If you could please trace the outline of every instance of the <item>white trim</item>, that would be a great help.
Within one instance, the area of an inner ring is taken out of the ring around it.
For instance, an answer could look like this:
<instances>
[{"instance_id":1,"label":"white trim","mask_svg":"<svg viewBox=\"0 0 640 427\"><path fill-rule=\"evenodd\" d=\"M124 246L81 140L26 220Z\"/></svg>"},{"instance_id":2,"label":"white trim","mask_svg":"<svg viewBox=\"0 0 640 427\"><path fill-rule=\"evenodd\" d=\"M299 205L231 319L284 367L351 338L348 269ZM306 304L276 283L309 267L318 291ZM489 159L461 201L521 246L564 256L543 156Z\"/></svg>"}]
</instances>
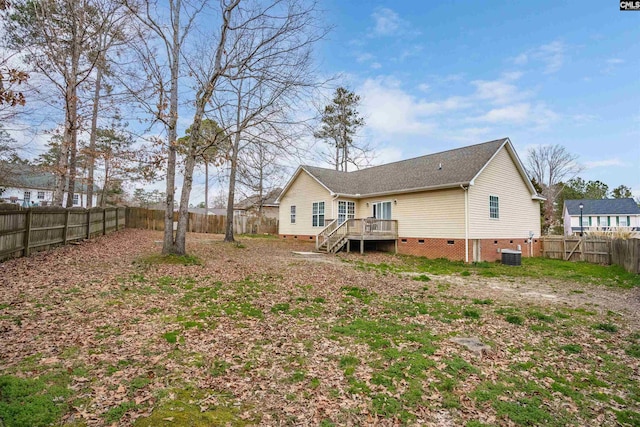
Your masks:
<instances>
[{"instance_id":1,"label":"white trim","mask_svg":"<svg viewBox=\"0 0 640 427\"><path fill-rule=\"evenodd\" d=\"M334 193L312 174L308 171L302 166L299 166L296 171L293 175L289 180L276 200L275 203L279 204L282 198L288 190L289 188L297 178L302 171L306 172L307 174L317 182L324 188L333 196L336 193Z\"/></svg>"},{"instance_id":2,"label":"white trim","mask_svg":"<svg viewBox=\"0 0 640 427\"><path fill-rule=\"evenodd\" d=\"M500 218L500 204L499 199L500 201L500 196L493 194L489 194L489 219L492 220L499 220ZM495 197L497 201L497 217L492 217L491 212L491 198L494 197Z\"/></svg>"},{"instance_id":3,"label":"white trim","mask_svg":"<svg viewBox=\"0 0 640 427\"><path fill-rule=\"evenodd\" d=\"M371 217L374 217L373 212L373 208L375 204L379 204L388 203L390 204L391 212L391 218L389 218L389 220L393 219L393 200L377 200L379 201L369 202L370 203L371 211L370 209L371 215ZM375 218L378 219L382 219L380 218Z\"/></svg>"},{"instance_id":4,"label":"white trim","mask_svg":"<svg viewBox=\"0 0 640 427\"><path fill-rule=\"evenodd\" d=\"M312 228L316 227L320 227L324 228L325 227L326 217L326 202L325 200L322 200L318 201L312 201ZM314 215L318 217L318 225L313 226L313 220L314 216L313 209L313 205L317 203L318 205L318 213ZM322 214L323 218L323 222L321 226L320 224L320 203L324 204L323 205L323 210Z\"/></svg>"}]
</instances>

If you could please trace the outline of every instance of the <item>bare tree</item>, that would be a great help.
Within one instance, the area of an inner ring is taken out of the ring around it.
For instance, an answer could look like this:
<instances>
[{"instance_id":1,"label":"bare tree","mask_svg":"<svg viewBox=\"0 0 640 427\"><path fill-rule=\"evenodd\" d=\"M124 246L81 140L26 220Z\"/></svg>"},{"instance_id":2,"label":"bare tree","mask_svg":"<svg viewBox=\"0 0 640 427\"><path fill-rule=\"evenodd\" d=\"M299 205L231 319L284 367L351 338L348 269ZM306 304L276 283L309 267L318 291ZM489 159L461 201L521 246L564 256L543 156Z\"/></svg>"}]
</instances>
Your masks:
<instances>
[{"instance_id":1,"label":"bare tree","mask_svg":"<svg viewBox=\"0 0 640 427\"><path fill-rule=\"evenodd\" d=\"M99 18L99 5L96 1L86 0L18 0L13 3L13 8L5 36L14 51L21 51L24 59L34 70L56 88L64 104L64 129L59 162L57 169L58 180L54 194L54 203L61 206L66 183L67 189L67 206L72 206L73 194L75 190L75 179L77 144L77 138L80 122L78 114L79 102L79 87L91 76L101 52L94 42L105 30L105 22Z\"/></svg>"},{"instance_id":2,"label":"bare tree","mask_svg":"<svg viewBox=\"0 0 640 427\"><path fill-rule=\"evenodd\" d=\"M140 4L134 0L125 0L125 4L141 26L137 43L131 45L138 57L151 93L135 88L125 80L120 81L136 98L142 108L154 116L154 122L160 122L166 130L167 138L165 145L166 151L166 193L163 246L162 253L167 254L175 253L185 254L185 239L174 239L173 224L173 216L176 174L179 102L179 82L181 70L182 56L185 52L185 46L197 16L201 13L207 1L191 2L180 0L169 0L168 7L159 6L157 1L150 0ZM192 132L199 133L199 123ZM183 219L184 226L186 234L186 218ZM195 153L192 162L195 164ZM160 49L155 48L159 45Z\"/></svg>"},{"instance_id":3,"label":"bare tree","mask_svg":"<svg viewBox=\"0 0 640 427\"><path fill-rule=\"evenodd\" d=\"M530 177L542 187L542 195L547 199L544 203L544 226L545 230L549 230L556 222L554 211L554 204L562 191L562 183L574 178L582 169L580 165L576 162L578 156L568 152L565 147L558 145L545 145L529 149L525 166Z\"/></svg>"}]
</instances>

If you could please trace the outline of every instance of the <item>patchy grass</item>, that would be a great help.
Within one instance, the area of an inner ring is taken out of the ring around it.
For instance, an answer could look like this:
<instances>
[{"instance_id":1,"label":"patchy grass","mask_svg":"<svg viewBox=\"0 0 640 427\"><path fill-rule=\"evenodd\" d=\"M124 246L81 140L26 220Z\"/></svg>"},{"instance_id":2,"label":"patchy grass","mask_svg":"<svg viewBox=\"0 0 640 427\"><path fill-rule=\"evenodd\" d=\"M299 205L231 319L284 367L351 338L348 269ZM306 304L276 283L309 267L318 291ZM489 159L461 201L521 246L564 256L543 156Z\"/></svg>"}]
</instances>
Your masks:
<instances>
[{"instance_id":1,"label":"patchy grass","mask_svg":"<svg viewBox=\"0 0 640 427\"><path fill-rule=\"evenodd\" d=\"M186 266L199 265L203 265L203 261L195 255L178 255L170 254L166 255L158 254L154 254L139 258L136 261L137 264L146 265L159 265L163 264L172 265L182 265Z\"/></svg>"},{"instance_id":2,"label":"patchy grass","mask_svg":"<svg viewBox=\"0 0 640 427\"><path fill-rule=\"evenodd\" d=\"M474 274L484 277L512 277L565 280L580 283L585 283L624 288L631 288L640 285L640 275L629 273L621 267L616 265L606 266L581 262L573 262L535 257L522 259L522 265L519 269L504 265L498 262L492 263L485 262L468 264L457 261L451 261L443 258L433 259L404 255L396 256L397 263L366 263L360 260L354 261L356 267L368 271L378 271L384 274L409 271L434 275L448 275L459 274L463 276L469 276Z\"/></svg>"},{"instance_id":3,"label":"patchy grass","mask_svg":"<svg viewBox=\"0 0 640 427\"><path fill-rule=\"evenodd\" d=\"M627 289L581 286L590 280L580 264L576 268L583 278L554 264L534 261L517 269L493 263L469 265L379 254L344 258L374 262L320 262L292 257L291 250L305 250L305 243L258 238L244 239L244 251L222 243L211 244L210 236L190 236L189 248L203 263L195 269L190 263L140 263L141 256L154 248L159 234L129 229L103 239L99 246L86 245L70 248L73 258L37 256L5 263L7 284L0 295L0 331L13 338L0 345L0 424L4 426L95 425L149 426L268 425L419 425L428 422L465 426L593 425L639 425L640 390L637 380L640 358L640 333L633 329L639 318ZM493 349L482 357L451 341L450 337L475 336ZM497 286L477 286L482 277L492 277ZM528 290L555 294L556 298L538 298ZM526 281L515 278L545 278L544 268L554 280ZM418 281L397 272L414 271ZM582 295L569 292L579 286L586 290Z\"/></svg>"}]
</instances>

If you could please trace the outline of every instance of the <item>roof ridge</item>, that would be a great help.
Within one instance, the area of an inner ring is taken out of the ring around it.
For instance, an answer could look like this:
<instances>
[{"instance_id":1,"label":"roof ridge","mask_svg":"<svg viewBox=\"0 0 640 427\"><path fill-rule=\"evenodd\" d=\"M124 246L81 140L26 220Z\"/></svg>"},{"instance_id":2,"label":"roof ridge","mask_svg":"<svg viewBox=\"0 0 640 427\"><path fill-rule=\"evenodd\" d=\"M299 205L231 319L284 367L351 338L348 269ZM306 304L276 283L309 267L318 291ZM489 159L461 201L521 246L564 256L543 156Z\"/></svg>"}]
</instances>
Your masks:
<instances>
[{"instance_id":1,"label":"roof ridge","mask_svg":"<svg viewBox=\"0 0 640 427\"><path fill-rule=\"evenodd\" d=\"M484 142L450 149L437 152L395 161L378 165L371 166L353 171L338 171L333 169L316 166L308 165L300 165L303 167L312 167L329 171L343 173L355 173L360 172L404 162L411 161L435 155L447 153L453 151L465 149L487 144L494 143L500 141L504 141L508 139L508 137L504 137Z\"/></svg>"}]
</instances>

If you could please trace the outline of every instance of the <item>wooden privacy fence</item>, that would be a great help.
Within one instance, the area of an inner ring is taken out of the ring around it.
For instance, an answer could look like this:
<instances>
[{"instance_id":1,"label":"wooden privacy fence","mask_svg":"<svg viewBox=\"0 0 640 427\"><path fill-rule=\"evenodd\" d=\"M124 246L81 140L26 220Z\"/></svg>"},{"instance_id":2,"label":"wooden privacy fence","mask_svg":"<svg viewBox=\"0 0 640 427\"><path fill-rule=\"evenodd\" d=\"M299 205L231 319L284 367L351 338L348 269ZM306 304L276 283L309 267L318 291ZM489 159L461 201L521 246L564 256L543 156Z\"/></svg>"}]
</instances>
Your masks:
<instances>
[{"instance_id":1,"label":"wooden privacy fence","mask_svg":"<svg viewBox=\"0 0 640 427\"><path fill-rule=\"evenodd\" d=\"M124 228L126 223L125 212L126 208L94 208L90 209L49 207L36 207L22 210L0 210L0 260L17 256L27 256L33 251L47 250L52 247L83 239L88 239Z\"/></svg>"},{"instance_id":2,"label":"wooden privacy fence","mask_svg":"<svg viewBox=\"0 0 640 427\"><path fill-rule=\"evenodd\" d=\"M542 240L542 256L547 258L568 260L569 261L584 261L592 263L608 265L613 264L620 265L630 272L636 273L640 273L640 239L607 239L592 237L543 236Z\"/></svg>"},{"instance_id":3,"label":"wooden privacy fence","mask_svg":"<svg viewBox=\"0 0 640 427\"><path fill-rule=\"evenodd\" d=\"M164 211L133 207L127 209L127 227L155 230L164 230ZM234 232L237 234L277 234L278 230L278 220L273 218L261 218L250 216L235 216L233 220L234 222ZM209 215L190 213L187 228L188 232L219 234L224 234L226 225L226 216L218 215ZM172 220L177 221L178 215L176 211Z\"/></svg>"}]
</instances>

